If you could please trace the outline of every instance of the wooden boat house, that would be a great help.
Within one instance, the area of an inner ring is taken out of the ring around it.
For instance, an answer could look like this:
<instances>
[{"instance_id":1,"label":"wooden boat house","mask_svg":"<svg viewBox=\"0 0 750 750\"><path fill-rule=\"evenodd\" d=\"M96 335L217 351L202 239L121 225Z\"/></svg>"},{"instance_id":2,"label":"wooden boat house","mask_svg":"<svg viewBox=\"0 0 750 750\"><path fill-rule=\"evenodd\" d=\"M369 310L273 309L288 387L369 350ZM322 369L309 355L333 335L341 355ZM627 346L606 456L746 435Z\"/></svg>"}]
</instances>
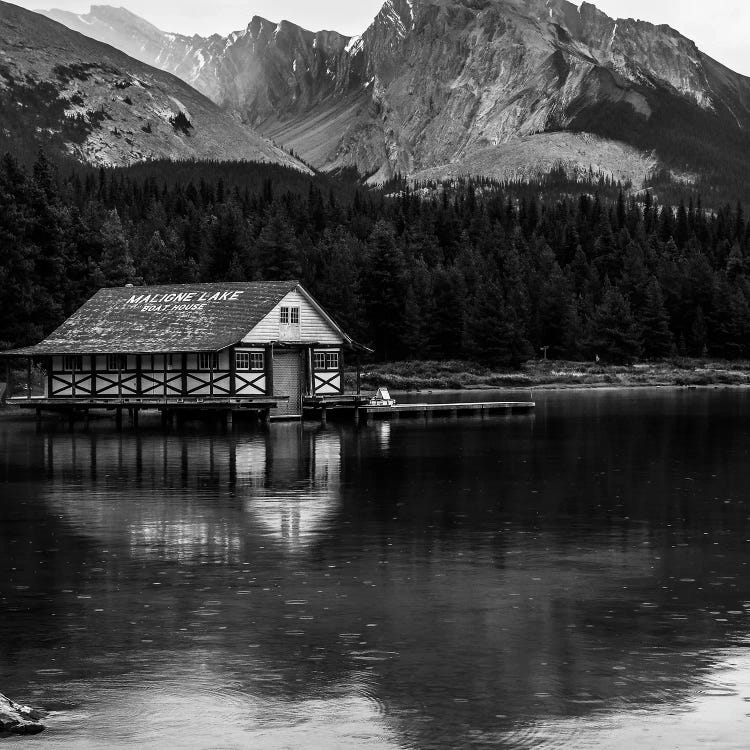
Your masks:
<instances>
[{"instance_id":1,"label":"wooden boat house","mask_svg":"<svg viewBox=\"0 0 750 750\"><path fill-rule=\"evenodd\" d=\"M26 357L30 374L32 361L45 371L43 394L32 395L30 381L24 396L10 401L26 408L76 411L95 409L129 409L136 417L139 409L157 408L165 414L187 410L257 411L262 417L299 418L306 408L357 406L358 394L345 394L343 382L344 354L366 349L355 343L297 281L224 283L102 289L47 338L35 346L3 353L7 357Z\"/></svg>"}]
</instances>

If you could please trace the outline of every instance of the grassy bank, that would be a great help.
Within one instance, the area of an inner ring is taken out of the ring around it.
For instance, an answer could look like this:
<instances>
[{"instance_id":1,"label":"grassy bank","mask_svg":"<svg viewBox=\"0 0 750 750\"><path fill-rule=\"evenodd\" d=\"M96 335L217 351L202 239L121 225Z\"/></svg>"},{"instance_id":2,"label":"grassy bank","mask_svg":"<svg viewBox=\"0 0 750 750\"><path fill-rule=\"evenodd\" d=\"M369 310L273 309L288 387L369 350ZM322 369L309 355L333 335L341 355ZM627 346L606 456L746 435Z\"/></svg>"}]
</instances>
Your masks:
<instances>
[{"instance_id":1,"label":"grassy bank","mask_svg":"<svg viewBox=\"0 0 750 750\"><path fill-rule=\"evenodd\" d=\"M750 361L731 362L712 360L677 358L661 362L619 366L596 363L552 361L529 361L517 371L500 371L463 361L408 361L364 366L362 372L362 390L372 391L379 386L386 386L395 391L417 390L464 389L606 387L684 386L750 386ZM347 372L347 390L354 387L354 373Z\"/></svg>"}]
</instances>

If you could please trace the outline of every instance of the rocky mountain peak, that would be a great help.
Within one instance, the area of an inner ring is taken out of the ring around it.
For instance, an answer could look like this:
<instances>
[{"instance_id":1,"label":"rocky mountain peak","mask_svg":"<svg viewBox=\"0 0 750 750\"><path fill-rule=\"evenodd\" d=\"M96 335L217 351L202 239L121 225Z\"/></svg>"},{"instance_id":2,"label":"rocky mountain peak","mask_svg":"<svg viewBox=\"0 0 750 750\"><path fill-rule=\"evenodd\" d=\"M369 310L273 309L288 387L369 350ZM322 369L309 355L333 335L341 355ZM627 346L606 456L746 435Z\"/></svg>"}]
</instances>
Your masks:
<instances>
[{"instance_id":1,"label":"rocky mountain peak","mask_svg":"<svg viewBox=\"0 0 750 750\"><path fill-rule=\"evenodd\" d=\"M308 172L306 167L175 76L135 60L115 48L72 31L54 21L0 0L0 137L21 143L36 143L68 154L86 163L108 166L120 166L148 160L173 159L253 160L281 164Z\"/></svg>"},{"instance_id":2,"label":"rocky mountain peak","mask_svg":"<svg viewBox=\"0 0 750 750\"><path fill-rule=\"evenodd\" d=\"M256 15L244 31L224 37L202 38L138 31L133 23L119 44L109 26L100 30L113 43L181 77L215 101L320 168L355 167L379 180L398 172L419 175L470 172L507 177L513 154L524 154L524 161L510 176L516 176L532 162L549 167L559 162L581 169L594 168L629 179L654 167L654 154L628 150L627 142L642 144L656 115L661 125L694 117L710 130L705 117L715 117L732 128L750 127L750 82L703 55L694 43L670 27L629 19L613 19L587 1L579 7L568 0L385 0L372 24L354 39L331 31L310 32L289 21L274 22ZM578 133L584 126L607 136L600 140ZM68 20L84 33L94 33L76 17ZM621 140L616 160L609 145L613 138ZM605 166L614 161L631 165L625 170Z\"/></svg>"}]
</instances>

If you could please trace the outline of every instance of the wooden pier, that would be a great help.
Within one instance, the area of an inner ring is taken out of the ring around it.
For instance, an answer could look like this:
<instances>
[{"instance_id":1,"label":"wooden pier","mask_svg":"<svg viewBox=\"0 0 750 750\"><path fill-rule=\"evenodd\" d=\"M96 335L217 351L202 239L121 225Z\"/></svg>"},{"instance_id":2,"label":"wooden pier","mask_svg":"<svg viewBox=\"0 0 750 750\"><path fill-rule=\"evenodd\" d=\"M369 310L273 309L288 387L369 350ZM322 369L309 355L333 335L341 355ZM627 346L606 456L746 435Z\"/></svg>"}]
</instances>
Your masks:
<instances>
[{"instance_id":1,"label":"wooden pier","mask_svg":"<svg viewBox=\"0 0 750 750\"><path fill-rule=\"evenodd\" d=\"M362 409L369 417L380 418L387 418L398 417L402 415L406 416L440 414L452 415L463 414L478 414L483 415L489 413L528 413L534 410L535 402L527 402L477 402L447 403L405 403L388 406L367 406Z\"/></svg>"},{"instance_id":2,"label":"wooden pier","mask_svg":"<svg viewBox=\"0 0 750 750\"><path fill-rule=\"evenodd\" d=\"M96 413L113 415L118 429L122 428L124 412L129 415L130 423L137 429L141 412L160 412L162 427L171 427L175 421L179 424L187 417L203 417L222 420L228 427L233 424L234 418L243 415L253 416L262 422L313 419L326 423L328 416L338 415L358 422L369 419L397 419L403 417L442 415L443 416L504 414L528 414L536 408L534 401L512 402L501 401L444 403L407 403L383 405L372 405L368 396L346 394L336 397L303 397L302 414L274 414L280 402L285 402L287 397L271 398L225 398L221 399L183 398L159 399L151 398L107 399L66 399L29 396L8 399L7 403L26 410L35 410L39 423L43 412L57 413L68 418L71 428L76 421L82 421L87 425Z\"/></svg>"}]
</instances>

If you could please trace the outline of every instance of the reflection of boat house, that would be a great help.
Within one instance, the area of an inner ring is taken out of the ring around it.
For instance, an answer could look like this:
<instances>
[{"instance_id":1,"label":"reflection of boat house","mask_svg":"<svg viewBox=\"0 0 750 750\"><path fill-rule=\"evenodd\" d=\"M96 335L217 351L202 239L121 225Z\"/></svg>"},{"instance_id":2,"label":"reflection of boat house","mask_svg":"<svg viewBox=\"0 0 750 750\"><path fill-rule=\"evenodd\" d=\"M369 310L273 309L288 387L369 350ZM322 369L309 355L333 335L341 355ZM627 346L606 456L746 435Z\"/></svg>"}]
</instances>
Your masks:
<instances>
[{"instance_id":1,"label":"reflection of boat house","mask_svg":"<svg viewBox=\"0 0 750 750\"><path fill-rule=\"evenodd\" d=\"M292 417L301 415L303 408L328 403L347 403L343 387L344 350L355 351L359 348L297 281L228 283L102 289L41 344L5 354L40 363L46 371L45 393L34 397L29 386L24 398L12 400L22 406L62 410L106 408L157 408L163 410L195 409L254 410L266 416ZM353 407L357 397L348 396Z\"/></svg>"},{"instance_id":2,"label":"reflection of boat house","mask_svg":"<svg viewBox=\"0 0 750 750\"><path fill-rule=\"evenodd\" d=\"M246 544L255 549L273 539L285 551L300 551L317 542L333 522L341 504L342 437L337 429L284 424L273 430L239 438L210 435L199 441L172 434L145 433L125 438L112 432L69 433L52 431L44 436L44 457L34 457L44 467L51 490L45 500L55 514L109 545L128 535L133 557L174 559L183 562L247 560Z\"/></svg>"}]
</instances>

